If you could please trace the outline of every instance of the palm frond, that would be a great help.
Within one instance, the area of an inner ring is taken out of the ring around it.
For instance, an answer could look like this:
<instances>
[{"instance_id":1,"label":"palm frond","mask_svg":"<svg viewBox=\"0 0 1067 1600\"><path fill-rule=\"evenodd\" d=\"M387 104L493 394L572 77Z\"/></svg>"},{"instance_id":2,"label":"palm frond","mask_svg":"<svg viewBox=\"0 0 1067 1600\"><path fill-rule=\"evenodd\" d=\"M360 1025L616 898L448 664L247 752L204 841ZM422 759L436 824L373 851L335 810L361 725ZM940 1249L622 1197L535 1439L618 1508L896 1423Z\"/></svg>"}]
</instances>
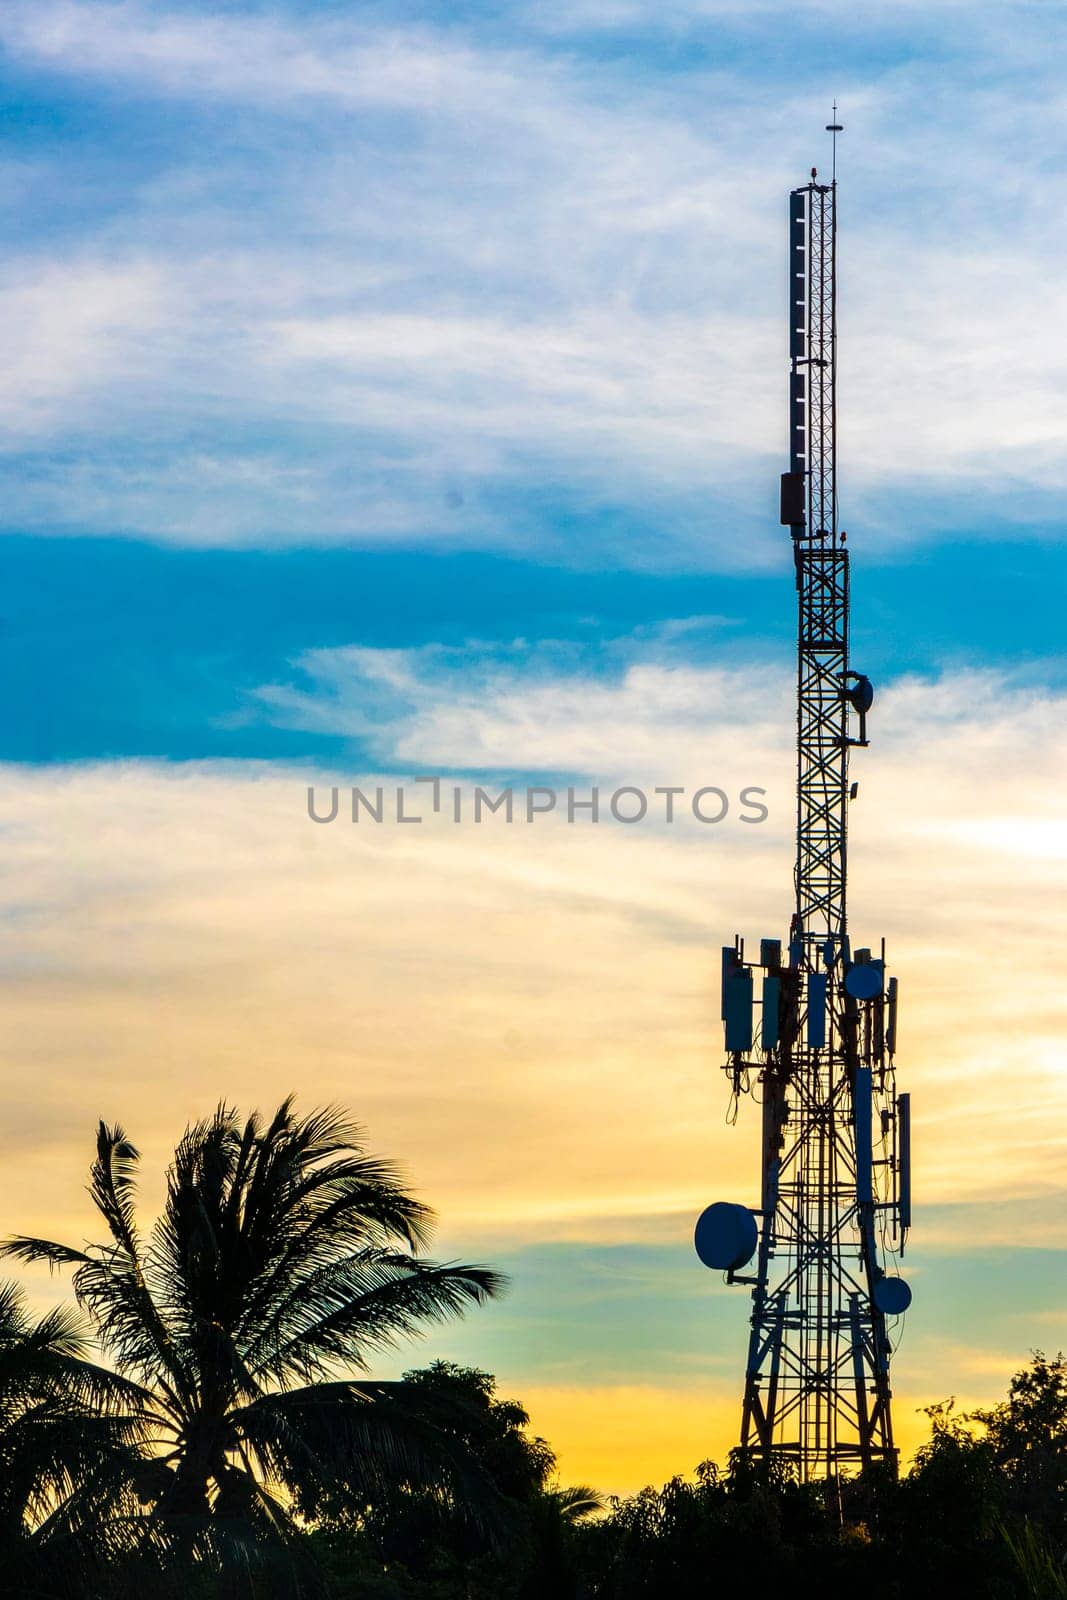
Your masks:
<instances>
[{"instance_id":1,"label":"palm frond","mask_svg":"<svg viewBox=\"0 0 1067 1600\"><path fill-rule=\"evenodd\" d=\"M292 1494L301 1510L312 1514L334 1495L360 1504L406 1487L441 1499L493 1537L501 1536L508 1526L508 1509L491 1480L462 1442L439 1426L407 1384L318 1383L290 1391L266 1395L234 1415L234 1422L263 1469Z\"/></svg>"},{"instance_id":2,"label":"palm frond","mask_svg":"<svg viewBox=\"0 0 1067 1600\"><path fill-rule=\"evenodd\" d=\"M72 1285L79 1303L91 1319L103 1344L127 1371L138 1371L144 1379L160 1384L177 1409L188 1399L190 1385L176 1349L151 1297L140 1262L130 1258L126 1250L112 1246L79 1250L42 1239L16 1235L0 1244L0 1254L29 1263L47 1261L52 1268L73 1267Z\"/></svg>"},{"instance_id":3,"label":"palm frond","mask_svg":"<svg viewBox=\"0 0 1067 1600\"><path fill-rule=\"evenodd\" d=\"M135 1211L137 1174L140 1156L119 1125L111 1127L102 1121L98 1124L96 1157L90 1169L90 1196L107 1223L114 1240L132 1259L138 1259L140 1254Z\"/></svg>"},{"instance_id":4,"label":"palm frond","mask_svg":"<svg viewBox=\"0 0 1067 1600\"><path fill-rule=\"evenodd\" d=\"M0 1243L0 1255L31 1263L45 1261L54 1269L66 1266L76 1267L91 1262L93 1258L83 1251L42 1239L20 1235L10 1237Z\"/></svg>"},{"instance_id":5,"label":"palm frond","mask_svg":"<svg viewBox=\"0 0 1067 1600\"><path fill-rule=\"evenodd\" d=\"M600 1492L586 1485L574 1485L566 1487L547 1490L547 1496L558 1509L567 1521L579 1521L598 1514L607 1509L607 1502Z\"/></svg>"},{"instance_id":6,"label":"palm frond","mask_svg":"<svg viewBox=\"0 0 1067 1600\"><path fill-rule=\"evenodd\" d=\"M263 1348L253 1371L310 1376L328 1372L343 1360L362 1368L372 1352L394 1347L401 1339L419 1334L423 1324L444 1322L499 1293L506 1281L502 1275L484 1266L429 1262L377 1251L368 1259L366 1253L339 1263L304 1286L302 1326L277 1345Z\"/></svg>"}]
</instances>

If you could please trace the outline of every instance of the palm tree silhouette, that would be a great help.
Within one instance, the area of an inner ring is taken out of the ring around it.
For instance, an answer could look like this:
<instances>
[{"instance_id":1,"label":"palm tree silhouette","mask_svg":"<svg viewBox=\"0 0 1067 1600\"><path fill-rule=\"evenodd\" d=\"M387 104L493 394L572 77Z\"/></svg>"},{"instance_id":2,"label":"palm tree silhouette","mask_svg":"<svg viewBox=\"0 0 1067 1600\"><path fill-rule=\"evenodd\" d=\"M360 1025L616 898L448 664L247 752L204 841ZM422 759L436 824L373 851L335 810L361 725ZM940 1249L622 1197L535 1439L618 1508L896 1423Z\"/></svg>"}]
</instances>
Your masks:
<instances>
[{"instance_id":1,"label":"palm tree silhouette","mask_svg":"<svg viewBox=\"0 0 1067 1600\"><path fill-rule=\"evenodd\" d=\"M88 1360L89 1336L71 1309L54 1309L35 1321L30 1315L23 1291L13 1283L0 1283L0 1563L4 1593L92 1593L115 1552L125 1544L124 1528L139 1509L135 1490L141 1457L140 1388Z\"/></svg>"},{"instance_id":2,"label":"palm tree silhouette","mask_svg":"<svg viewBox=\"0 0 1067 1600\"><path fill-rule=\"evenodd\" d=\"M119 1373L139 1387L141 1417L153 1444L138 1486L151 1520L218 1554L220 1542L290 1540L297 1508L327 1495L368 1493L383 1482L408 1481L454 1493L465 1469L444 1436L403 1401L403 1386L358 1381L373 1356L429 1323L452 1317L498 1292L502 1279L486 1267L428 1261L422 1257L434 1214L406 1192L394 1164L365 1152L361 1130L332 1107L297 1118L290 1098L265 1125L255 1113L242 1124L228 1106L187 1129L168 1171L166 1204L145 1240L135 1219L139 1156L121 1128L100 1123L89 1191L110 1238L82 1249L19 1235L1 1247L9 1256L73 1269L74 1292Z\"/></svg>"}]
</instances>

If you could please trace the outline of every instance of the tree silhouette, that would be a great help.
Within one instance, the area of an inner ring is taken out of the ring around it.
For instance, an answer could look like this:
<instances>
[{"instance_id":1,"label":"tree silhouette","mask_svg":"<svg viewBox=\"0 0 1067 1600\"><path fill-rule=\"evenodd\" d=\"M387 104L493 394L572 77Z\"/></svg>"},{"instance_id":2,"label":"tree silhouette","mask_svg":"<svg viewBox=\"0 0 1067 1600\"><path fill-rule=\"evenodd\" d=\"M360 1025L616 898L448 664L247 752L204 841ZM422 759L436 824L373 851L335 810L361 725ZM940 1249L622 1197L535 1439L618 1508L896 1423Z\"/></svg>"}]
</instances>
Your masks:
<instances>
[{"instance_id":1,"label":"tree silhouette","mask_svg":"<svg viewBox=\"0 0 1067 1600\"><path fill-rule=\"evenodd\" d=\"M130 1521L139 1511L136 1488L141 1462L140 1390L117 1375L88 1361L88 1337L71 1310L54 1309L35 1322L28 1312L23 1291L12 1283L0 1284L0 1562L4 1592L33 1594L46 1577L64 1594L99 1592L107 1565L127 1544Z\"/></svg>"},{"instance_id":2,"label":"tree silhouette","mask_svg":"<svg viewBox=\"0 0 1067 1600\"><path fill-rule=\"evenodd\" d=\"M421 1257L434 1215L406 1192L394 1165L365 1151L360 1130L331 1107L297 1118L288 1099L265 1125L255 1113L242 1124L227 1106L187 1129L168 1171L166 1204L146 1239L135 1221L139 1155L121 1128L100 1124L89 1192L109 1235L106 1243L80 1249L26 1236L7 1241L7 1255L73 1269L74 1292L119 1372L140 1387L140 1417L155 1450L139 1481L150 1520L186 1537L199 1552L222 1561L228 1548L290 1543L297 1524L293 1508L327 1494L359 1494L399 1480L454 1488L464 1470L444 1436L397 1395L398 1386L356 1381L375 1355L429 1323L457 1315L495 1293L502 1280L486 1267L432 1262Z\"/></svg>"},{"instance_id":3,"label":"tree silhouette","mask_svg":"<svg viewBox=\"0 0 1067 1600\"><path fill-rule=\"evenodd\" d=\"M411 1485L397 1484L356 1509L342 1504L329 1509L322 1538L335 1572L368 1556L396 1579L402 1574L422 1594L425 1585L434 1598L507 1595L508 1600L565 1600L575 1592L577 1577L576 1529L583 1520L604 1509L600 1496L587 1486L555 1487L556 1456L545 1440L529 1432L530 1417L520 1402L499 1397L491 1373L438 1360L429 1367L404 1374L407 1393L477 1471L500 1508L494 1538L449 1497L429 1494Z\"/></svg>"}]
</instances>

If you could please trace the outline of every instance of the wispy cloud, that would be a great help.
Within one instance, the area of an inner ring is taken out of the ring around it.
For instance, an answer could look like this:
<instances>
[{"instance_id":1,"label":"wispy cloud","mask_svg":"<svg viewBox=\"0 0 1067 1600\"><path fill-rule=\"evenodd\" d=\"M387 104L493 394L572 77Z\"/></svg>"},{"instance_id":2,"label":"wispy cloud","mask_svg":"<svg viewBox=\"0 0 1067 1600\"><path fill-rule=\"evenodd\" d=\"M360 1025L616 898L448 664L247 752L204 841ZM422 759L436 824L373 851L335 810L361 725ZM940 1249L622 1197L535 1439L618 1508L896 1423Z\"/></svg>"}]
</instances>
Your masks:
<instances>
[{"instance_id":1,"label":"wispy cloud","mask_svg":"<svg viewBox=\"0 0 1067 1600\"><path fill-rule=\"evenodd\" d=\"M378 690L377 737L422 770L470 768L472 748L493 766L575 769L594 781L763 783L772 815L760 828L569 826L559 814L536 825L453 826L445 813L416 827L308 823L304 774L267 768L107 766L7 773L5 827L11 874L5 937L14 1075L49 1083L63 1104L140 1116L160 1130L220 1091L259 1099L308 1074L317 1093L357 1100L453 1214L523 1218L664 1213L697 1202L710 1149L723 1185L749 1185L748 1149L715 1134L717 1091L706 1075L718 1028L708 952L722 937L780 931L788 912L791 846L790 755L777 730L773 685L743 690L729 673L630 669L610 688L561 672L526 683L511 665L484 674L474 695L403 653L335 662ZM905 997L901 1040L916 1106L919 1186L927 1201L1027 1194L1062 1182L1062 1009L1046 978L1046 953L1065 936L1062 859L1017 851L1014 837L1046 819L1067 778L1062 697L1024 709L1012 688L989 680L977 714L948 730L935 708L974 699L974 684L949 677L882 696L875 733L883 758L856 763L861 797L853 813L853 916L858 936L885 933ZM523 1131L521 1162L507 1137L484 1141L483 1114ZM319 783L391 781L342 769ZM595 1152L586 1147L590 1116L602 1130ZM462 1133L463 1159L440 1129ZM187 1064L169 1085L165 1062Z\"/></svg>"},{"instance_id":2,"label":"wispy cloud","mask_svg":"<svg viewBox=\"0 0 1067 1600\"><path fill-rule=\"evenodd\" d=\"M463 772L576 772L590 777L646 779L675 772L689 776L741 762L760 763L772 749L777 773L787 752L787 730L774 728L774 685L788 698L787 674L710 670L694 665L661 644L599 641L594 652L572 645L517 643L513 648L429 647L417 650L378 650L355 647L309 652L295 664L306 685L267 685L256 691L256 699L278 725L358 737L382 760Z\"/></svg>"},{"instance_id":3,"label":"wispy cloud","mask_svg":"<svg viewBox=\"0 0 1067 1600\"><path fill-rule=\"evenodd\" d=\"M0 380L0 427L14 434L54 434L58 423L68 426L75 417L87 425L101 394L118 370L144 384L149 377L144 368L145 336L171 319L174 291L163 272L150 261L129 260L120 264L102 260L62 261L46 258L12 264L0 278L0 316L6 329L6 357Z\"/></svg>"},{"instance_id":4,"label":"wispy cloud","mask_svg":"<svg viewBox=\"0 0 1067 1600\"><path fill-rule=\"evenodd\" d=\"M158 130L158 143L115 159L106 137L80 148L102 200L78 211L77 256L94 264L83 294L64 283L71 243L26 204L26 257L11 264L12 294L36 296L23 325L21 369L37 377L3 407L10 451L47 423L63 458L8 456L3 488L10 515L26 525L108 529L200 543L416 539L567 550L560 522L597 507L614 519L613 559L739 566L765 561L781 415L781 195L804 175L825 92L808 71L786 79L759 39L821 19L848 43L850 136L843 241L842 436L848 511L896 544L977 518L1017 533L1050 520L1064 481L1064 374L1048 330L1064 320L1060 223L1044 202L1046 161L1064 142L1064 121L1036 14L981 8L962 39L953 6L933 8L922 26L928 52L901 53L889 6L874 9L866 33L850 30L843 10L678 6L666 23L692 50L603 53L506 12L485 29L258 8L227 10L42 1L3 9L0 40L44 103L70 86ZM586 8L590 27L650 26L645 7ZM63 155L29 141L33 161L60 183ZM74 300L87 307L67 339L61 336ZM586 556L604 556L608 540L589 531ZM1028 80L1022 109L1014 75Z\"/></svg>"}]
</instances>

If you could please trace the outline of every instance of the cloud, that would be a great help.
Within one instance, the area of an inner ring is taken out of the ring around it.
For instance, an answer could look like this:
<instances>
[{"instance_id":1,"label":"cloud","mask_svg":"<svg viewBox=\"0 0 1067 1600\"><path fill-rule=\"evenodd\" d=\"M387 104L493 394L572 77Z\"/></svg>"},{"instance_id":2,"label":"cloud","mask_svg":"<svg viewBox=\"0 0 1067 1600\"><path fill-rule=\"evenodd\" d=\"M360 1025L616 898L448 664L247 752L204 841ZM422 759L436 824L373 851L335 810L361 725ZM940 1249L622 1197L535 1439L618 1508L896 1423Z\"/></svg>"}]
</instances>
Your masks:
<instances>
[{"instance_id":1,"label":"cloud","mask_svg":"<svg viewBox=\"0 0 1067 1600\"><path fill-rule=\"evenodd\" d=\"M0 38L38 96L97 95L160 133L144 150L81 144L89 202L59 237L25 204L26 254L9 268L18 284L39 274L48 312L25 319L20 385L0 414L13 450L46 420L53 434L33 456L9 455L3 488L9 516L25 526L118 531L192 543L432 540L452 545L531 547L570 560L579 526L584 560L757 568L766 562L782 419L782 194L811 164L805 131L825 121L822 85L758 41L823 23L850 41L850 135L842 240L842 453L847 521L874 523L884 547L972 524L1020 533L1048 527L1063 488L1063 377L1047 329L1063 321L1060 223L1046 205L1045 155L1063 141L1064 121L1044 47L1023 18L1006 39L995 8L983 8L962 39L951 6L931 8L919 45L901 60L890 7L852 31L840 7L811 7L788 20L768 8L678 7L670 20L693 51L612 53L562 40L511 12L482 29L309 14L43 2L4 8ZM126 303L116 311L103 288L48 276L64 269L73 227L77 251ZM585 13L615 27L648 23L647 9ZM77 304L89 322L62 337Z\"/></svg>"},{"instance_id":2,"label":"cloud","mask_svg":"<svg viewBox=\"0 0 1067 1600\"><path fill-rule=\"evenodd\" d=\"M940 1128L936 1166L928 1175L938 1199L1001 1192L1007 1172L1026 1170L1034 1187L1053 1186L1062 1146L1052 1121L1062 1104L1059 1037L1064 1014L1048 990L1043 956L1052 927L1059 928L1064 854L1057 848L1058 798L1067 779L1067 747L1055 731L1062 725L1063 697L990 671L901 679L879 698L874 737L882 759L857 757L852 768L861 785L851 869L853 904L878 917L904 981L906 1034L920 1041L938 1039L938 1068L923 1093L921 1117ZM273 702L283 725L333 727L371 735L372 748L419 771L572 772L608 791L615 783L718 785L734 796L750 782L766 789L772 819L759 835L760 868L752 860L756 846L731 840L715 851L719 893L738 898L725 926L749 929L760 905L770 917L773 860L787 883L791 827L792 752L777 711L792 695L784 676L635 660L607 681L564 670L545 676L508 662L485 663L473 675L452 676L440 652L322 652L307 664L320 681L311 693ZM701 848L700 826L687 818L677 843L678 857ZM658 910L681 910L676 884ZM966 1141L949 1138L962 1117L968 1125ZM1008 1081L1026 1083L1025 1097L1004 1092ZM973 1160L976 1145L984 1150L980 1180ZM688 927L696 928L700 912L688 905ZM371 723L357 721L366 706L374 707Z\"/></svg>"},{"instance_id":3,"label":"cloud","mask_svg":"<svg viewBox=\"0 0 1067 1600\"><path fill-rule=\"evenodd\" d=\"M368 741L372 752L391 762L461 772L573 772L602 779L668 779L671 774L723 774L723 765L752 774L771 749L776 777L785 772L787 730L771 726L777 688L781 704L791 697L790 680L784 672L757 673L750 667L728 671L694 666L662 644L598 641L595 651L553 644L489 651L476 647L381 650L358 647L307 652L294 665L308 685L264 685L255 695L276 726L349 735Z\"/></svg>"},{"instance_id":4,"label":"cloud","mask_svg":"<svg viewBox=\"0 0 1067 1600\"><path fill-rule=\"evenodd\" d=\"M64 263L46 258L29 262L16 260L0 278L0 314L7 329L7 355L0 381L0 427L16 434L52 432L60 420L66 425L74 414L84 418L101 391L119 370L127 379L138 366L146 334L167 320L167 275L150 261L128 261L120 265L90 258Z\"/></svg>"},{"instance_id":5,"label":"cloud","mask_svg":"<svg viewBox=\"0 0 1067 1600\"><path fill-rule=\"evenodd\" d=\"M520 51L502 59L497 70L482 52L430 30L373 27L351 19L346 24L323 18L296 24L252 11L228 16L162 10L118 0L30 5L14 0L0 25L0 36L12 54L76 75L134 79L138 85L185 95L284 101L307 99L432 111L479 98L497 107L507 103L525 63Z\"/></svg>"},{"instance_id":6,"label":"cloud","mask_svg":"<svg viewBox=\"0 0 1067 1600\"><path fill-rule=\"evenodd\" d=\"M578 1220L680 1212L702 1200L710 1158L717 1190L750 1192L755 1145L720 1128L726 1085L714 1082L718 1032L713 952L724 937L782 932L788 912L791 847L791 764L773 683L740 689L730 673L629 666L614 685L594 685L556 670L524 686L513 664L486 673L473 694L442 678L427 686L423 658L360 651L340 661L380 686L378 746L421 770L470 770L472 750L489 766L575 772L580 794L592 782L762 784L771 818L747 829L732 814L721 827L568 823L560 812L535 823L451 823L449 806L415 827L345 821L318 828L306 819L307 773L264 767L101 765L42 771L8 768L3 821L11 876L4 930L13 1079L46 1083L65 1104L127 1118L161 1152L176 1126L222 1092L242 1102L279 1096L293 1086L351 1102L457 1222L485 1213L550 1230ZM1062 1182L1062 1009L1046 977L1046 953L1064 936L1062 860L1014 848L1067 779L1062 697L1022 704L1021 691L988 675L977 714L947 727L943 708L975 701L974 682L948 677L887 692L876 707L875 751L857 759L851 881L855 937L888 936L890 960L902 983L902 1067L916 1100L917 1188L927 1202L1052 1193ZM9 1134L10 1191L32 1202L34 1153ZM342 770L315 775L319 785L397 781Z\"/></svg>"},{"instance_id":7,"label":"cloud","mask_svg":"<svg viewBox=\"0 0 1067 1600\"><path fill-rule=\"evenodd\" d=\"M270 765L111 763L4 770L0 807L6 864L0 931L9 1119L0 1154L0 1207L8 1229L82 1239L91 1228L83 1182L96 1117L121 1120L146 1155L146 1208L158 1203L163 1166L183 1125L220 1099L267 1107L295 1088L303 1105L339 1100L367 1125L372 1145L400 1157L442 1215L441 1253L513 1264L516 1299L398 1361L405 1366L442 1352L496 1368L562 1450L565 1471L627 1489L731 1444L745 1310L680 1265L692 1217L713 1197L754 1198L759 1132L750 1108L726 1127L715 952L722 939L784 932L790 905L791 760L782 728L783 684L704 666L667 667L662 649L616 642L614 675L596 682L559 649L501 651L475 674L449 651L323 652L295 703L270 702L275 715L345 724L363 702L381 756L469 772L470 759L581 773L583 785L636 772L687 784L741 771L766 780L771 817L759 828L504 821L456 825L421 792L422 824L311 824L305 812L309 773ZM1044 828L1067 776L1064 699L988 672L904 680L878 697L852 818L851 905L856 939L885 934L902 989L900 1074L914 1104L917 1304L896 1376L906 1442L914 1406L959 1388L960 1351L951 1316L974 1320L995 1281L1012 1320L967 1343L965 1399L991 1400L1030 1342L1024 1311L1045 1306L1043 1248L1056 1243L1063 1204L1063 1007L1046 962L1066 933L1063 859L1016 847L1032 823ZM707 1444L686 1463L688 1432L665 1399L663 1441L639 1461L634 1442L655 1399L633 1388L693 1390L691 1347L699 1331ZM618 1389L617 1465L610 1471L591 1424ZM620 1295L647 1301L653 1280L667 1300L615 1327ZM342 767L310 775L320 785L397 781ZM602 1379L564 1421L565 1389L584 1386L594 1349ZM552 1283L528 1326L522 1307Z\"/></svg>"}]
</instances>

